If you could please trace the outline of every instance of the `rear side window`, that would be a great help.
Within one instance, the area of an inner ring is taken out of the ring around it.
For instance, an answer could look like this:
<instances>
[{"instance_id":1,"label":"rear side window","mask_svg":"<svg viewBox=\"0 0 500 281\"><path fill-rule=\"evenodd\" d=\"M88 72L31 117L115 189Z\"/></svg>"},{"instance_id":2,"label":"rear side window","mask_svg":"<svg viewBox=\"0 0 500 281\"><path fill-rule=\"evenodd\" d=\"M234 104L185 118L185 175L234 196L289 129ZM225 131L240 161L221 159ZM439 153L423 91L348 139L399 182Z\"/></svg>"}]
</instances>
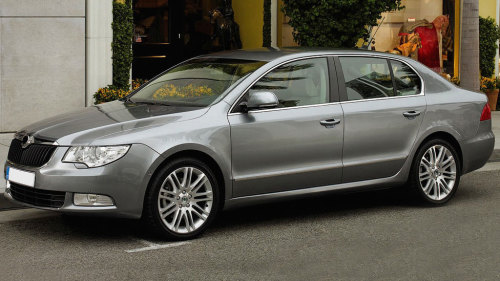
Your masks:
<instances>
[{"instance_id":1,"label":"rear side window","mask_svg":"<svg viewBox=\"0 0 500 281\"><path fill-rule=\"evenodd\" d=\"M394 96L394 92L390 69L387 60L379 58L359 57L339 57L340 60L344 77L348 100L355 100L379 98L389 97Z\"/></svg>"},{"instance_id":2,"label":"rear side window","mask_svg":"<svg viewBox=\"0 0 500 281\"><path fill-rule=\"evenodd\" d=\"M326 58L316 58L312 59L307 59L296 61L279 66L259 80L250 90L250 92L263 91L269 91L274 93L279 99L280 107L291 107L327 103L329 99L329 90L328 67Z\"/></svg>"},{"instance_id":3,"label":"rear side window","mask_svg":"<svg viewBox=\"0 0 500 281\"><path fill-rule=\"evenodd\" d=\"M407 65L398 61L390 60L391 64L398 96L417 95L421 93L422 84L419 76Z\"/></svg>"}]
</instances>

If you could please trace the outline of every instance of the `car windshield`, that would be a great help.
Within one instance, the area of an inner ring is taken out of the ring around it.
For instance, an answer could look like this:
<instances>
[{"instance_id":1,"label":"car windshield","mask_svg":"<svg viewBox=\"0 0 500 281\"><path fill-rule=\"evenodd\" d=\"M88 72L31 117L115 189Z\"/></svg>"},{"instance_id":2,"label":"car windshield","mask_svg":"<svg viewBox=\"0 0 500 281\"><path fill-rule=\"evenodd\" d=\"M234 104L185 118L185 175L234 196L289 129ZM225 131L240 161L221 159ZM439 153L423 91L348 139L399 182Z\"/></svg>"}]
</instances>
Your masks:
<instances>
[{"instance_id":1,"label":"car windshield","mask_svg":"<svg viewBox=\"0 0 500 281\"><path fill-rule=\"evenodd\" d=\"M218 58L216 59L196 59L188 61L162 74L158 77L147 84L128 98L129 101L136 102L173 105L180 106L195 106L204 107L209 105L223 97L223 95L232 85L236 85L242 78L256 70L266 62L247 60L223 59Z\"/></svg>"}]
</instances>

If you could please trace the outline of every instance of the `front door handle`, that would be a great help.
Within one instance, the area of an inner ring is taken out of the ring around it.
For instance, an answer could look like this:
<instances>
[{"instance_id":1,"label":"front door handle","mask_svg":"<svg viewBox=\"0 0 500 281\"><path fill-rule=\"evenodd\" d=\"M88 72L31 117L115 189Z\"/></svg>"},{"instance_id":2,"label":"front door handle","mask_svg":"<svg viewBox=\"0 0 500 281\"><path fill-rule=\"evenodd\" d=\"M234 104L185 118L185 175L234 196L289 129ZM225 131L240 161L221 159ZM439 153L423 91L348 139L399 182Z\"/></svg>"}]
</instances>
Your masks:
<instances>
[{"instance_id":1,"label":"front door handle","mask_svg":"<svg viewBox=\"0 0 500 281\"><path fill-rule=\"evenodd\" d=\"M340 124L340 119L335 120L337 119L331 118L333 119L329 119L320 121L320 124L326 127L327 128L332 128L336 125Z\"/></svg>"},{"instance_id":2,"label":"front door handle","mask_svg":"<svg viewBox=\"0 0 500 281\"><path fill-rule=\"evenodd\" d=\"M420 113L419 111L408 111L403 113L403 116L409 119L413 119L421 114Z\"/></svg>"}]
</instances>

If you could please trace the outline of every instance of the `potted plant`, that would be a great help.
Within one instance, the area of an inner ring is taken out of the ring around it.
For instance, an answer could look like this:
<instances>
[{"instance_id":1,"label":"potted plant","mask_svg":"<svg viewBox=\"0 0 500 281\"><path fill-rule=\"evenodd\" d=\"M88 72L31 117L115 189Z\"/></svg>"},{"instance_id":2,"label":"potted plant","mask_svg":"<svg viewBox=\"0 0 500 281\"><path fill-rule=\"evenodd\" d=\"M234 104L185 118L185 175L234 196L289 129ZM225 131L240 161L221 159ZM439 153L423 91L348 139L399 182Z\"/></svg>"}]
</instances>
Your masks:
<instances>
[{"instance_id":1,"label":"potted plant","mask_svg":"<svg viewBox=\"0 0 500 281\"><path fill-rule=\"evenodd\" d=\"M481 91L482 91L486 94L488 98L488 102L491 109L492 110L496 110L496 106L498 98L500 82L498 78L495 79L486 77L482 77L481 80Z\"/></svg>"}]
</instances>

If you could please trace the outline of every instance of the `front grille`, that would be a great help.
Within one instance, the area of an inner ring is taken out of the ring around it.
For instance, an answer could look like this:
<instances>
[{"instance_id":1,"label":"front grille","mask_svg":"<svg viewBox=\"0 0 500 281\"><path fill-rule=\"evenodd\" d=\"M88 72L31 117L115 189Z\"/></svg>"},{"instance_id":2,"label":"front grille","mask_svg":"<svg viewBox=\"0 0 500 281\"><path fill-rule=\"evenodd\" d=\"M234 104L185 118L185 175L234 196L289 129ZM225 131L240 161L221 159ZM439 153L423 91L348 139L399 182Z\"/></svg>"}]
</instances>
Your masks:
<instances>
[{"instance_id":1,"label":"front grille","mask_svg":"<svg viewBox=\"0 0 500 281\"><path fill-rule=\"evenodd\" d=\"M33 167L39 167L47 163L55 150L56 146L51 145L37 144L32 144L25 148L22 148L22 144L20 140L14 138L11 143L8 155L8 160L16 164Z\"/></svg>"},{"instance_id":2,"label":"front grille","mask_svg":"<svg viewBox=\"0 0 500 281\"><path fill-rule=\"evenodd\" d=\"M37 189L16 184L11 182L10 185L10 193L13 198L18 201L36 206L43 207L59 208L63 206L66 192L52 191Z\"/></svg>"}]
</instances>

